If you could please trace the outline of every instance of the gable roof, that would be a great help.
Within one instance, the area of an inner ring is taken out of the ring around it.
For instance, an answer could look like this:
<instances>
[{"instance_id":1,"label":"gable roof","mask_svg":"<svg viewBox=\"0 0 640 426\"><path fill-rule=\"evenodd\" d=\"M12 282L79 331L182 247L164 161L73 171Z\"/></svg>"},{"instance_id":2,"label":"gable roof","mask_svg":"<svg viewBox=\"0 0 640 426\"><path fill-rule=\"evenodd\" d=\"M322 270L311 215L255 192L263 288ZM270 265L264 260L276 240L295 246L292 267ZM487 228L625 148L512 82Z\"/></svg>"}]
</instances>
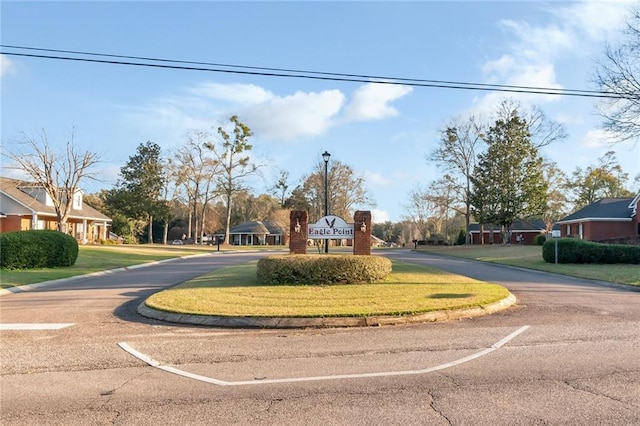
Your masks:
<instances>
[{"instance_id":1,"label":"gable roof","mask_svg":"<svg viewBox=\"0 0 640 426\"><path fill-rule=\"evenodd\" d=\"M632 202L639 196L635 198L630 197L618 198L604 198L590 204L558 221L559 224L568 223L578 221L629 221L635 213L635 207Z\"/></svg>"},{"instance_id":2,"label":"gable roof","mask_svg":"<svg viewBox=\"0 0 640 426\"><path fill-rule=\"evenodd\" d=\"M280 226L272 222L266 221L247 221L235 226L230 229L230 234L272 234L279 235L284 233Z\"/></svg>"},{"instance_id":3,"label":"gable roof","mask_svg":"<svg viewBox=\"0 0 640 426\"><path fill-rule=\"evenodd\" d=\"M34 214L42 216L57 216L54 207L46 205L30 195L22 189L28 187L32 188L42 186L35 183L4 177L0 177L0 194L7 197L24 208L24 214ZM81 210L72 209L68 218L111 222L110 218L83 202ZM10 215L11 213L3 211L4 215Z\"/></svg>"}]
</instances>

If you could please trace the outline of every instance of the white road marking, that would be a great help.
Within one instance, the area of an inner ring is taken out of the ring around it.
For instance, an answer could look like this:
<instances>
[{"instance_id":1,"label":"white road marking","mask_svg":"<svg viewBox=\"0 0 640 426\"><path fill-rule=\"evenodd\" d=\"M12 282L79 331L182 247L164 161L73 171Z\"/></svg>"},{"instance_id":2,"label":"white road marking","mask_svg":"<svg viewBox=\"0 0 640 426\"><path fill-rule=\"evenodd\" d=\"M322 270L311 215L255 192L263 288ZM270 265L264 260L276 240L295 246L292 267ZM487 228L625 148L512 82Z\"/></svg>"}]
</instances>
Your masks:
<instances>
[{"instance_id":1,"label":"white road marking","mask_svg":"<svg viewBox=\"0 0 640 426\"><path fill-rule=\"evenodd\" d=\"M441 370L474 360L490 353L500 348L526 330L531 326L523 326L489 347L471 355L446 363L423 369L417 370L395 371L371 373L362 373L337 375L317 376L292 378L237 381L225 381L187 372L171 366L163 365L158 361L136 350L125 342L121 342L118 344L122 349L151 366L158 369L185 377L220 386L238 386L264 384L287 383L313 381L364 378L385 377L409 375L419 375Z\"/></svg>"},{"instance_id":2,"label":"white road marking","mask_svg":"<svg viewBox=\"0 0 640 426\"><path fill-rule=\"evenodd\" d=\"M9 323L5 324L0 324L0 330L4 331L15 330L58 330L64 328L69 327L74 325L74 323Z\"/></svg>"}]
</instances>

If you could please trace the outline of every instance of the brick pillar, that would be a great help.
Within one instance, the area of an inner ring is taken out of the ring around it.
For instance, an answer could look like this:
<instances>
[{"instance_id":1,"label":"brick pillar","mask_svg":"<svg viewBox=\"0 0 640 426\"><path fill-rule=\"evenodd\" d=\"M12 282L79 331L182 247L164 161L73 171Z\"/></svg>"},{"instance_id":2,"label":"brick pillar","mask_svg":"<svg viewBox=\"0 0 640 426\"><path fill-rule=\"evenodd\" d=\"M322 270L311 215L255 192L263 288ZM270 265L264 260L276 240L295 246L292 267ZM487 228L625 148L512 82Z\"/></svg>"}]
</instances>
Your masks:
<instances>
[{"instance_id":1,"label":"brick pillar","mask_svg":"<svg viewBox=\"0 0 640 426\"><path fill-rule=\"evenodd\" d=\"M353 252L354 255L371 255L371 211L356 211L354 215L354 229ZM364 231L362 230L364 223Z\"/></svg>"},{"instance_id":2,"label":"brick pillar","mask_svg":"<svg viewBox=\"0 0 640 426\"><path fill-rule=\"evenodd\" d=\"M295 210L290 212L289 242L290 254L306 254L307 242L307 231L308 213L305 211L297 211Z\"/></svg>"}]
</instances>

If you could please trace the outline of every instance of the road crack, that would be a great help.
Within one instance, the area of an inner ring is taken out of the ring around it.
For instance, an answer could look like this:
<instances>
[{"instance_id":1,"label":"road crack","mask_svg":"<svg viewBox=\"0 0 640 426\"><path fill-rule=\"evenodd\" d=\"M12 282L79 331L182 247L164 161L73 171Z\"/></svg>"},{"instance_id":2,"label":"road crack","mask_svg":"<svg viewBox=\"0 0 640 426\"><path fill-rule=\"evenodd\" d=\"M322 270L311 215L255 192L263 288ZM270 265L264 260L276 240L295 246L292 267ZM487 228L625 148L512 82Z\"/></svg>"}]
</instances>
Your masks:
<instances>
[{"instance_id":1,"label":"road crack","mask_svg":"<svg viewBox=\"0 0 640 426\"><path fill-rule=\"evenodd\" d=\"M451 420L436 406L437 401L439 398L437 394L437 392L429 390L428 393L430 400L429 405L433 412L434 412L441 418L447 422L447 424L451 425L453 424Z\"/></svg>"}]
</instances>

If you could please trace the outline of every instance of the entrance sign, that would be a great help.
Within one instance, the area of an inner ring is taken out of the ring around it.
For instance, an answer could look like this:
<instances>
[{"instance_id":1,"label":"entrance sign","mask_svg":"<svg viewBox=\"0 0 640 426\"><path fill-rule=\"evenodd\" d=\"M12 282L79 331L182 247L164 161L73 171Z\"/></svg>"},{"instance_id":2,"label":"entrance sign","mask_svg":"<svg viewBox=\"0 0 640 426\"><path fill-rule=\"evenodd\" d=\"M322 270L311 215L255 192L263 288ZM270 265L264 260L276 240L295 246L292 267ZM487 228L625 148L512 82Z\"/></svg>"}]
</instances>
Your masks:
<instances>
[{"instance_id":1,"label":"entrance sign","mask_svg":"<svg viewBox=\"0 0 640 426\"><path fill-rule=\"evenodd\" d=\"M310 239L354 239L354 224L349 224L339 217L330 215L320 218L316 224L308 224L308 232L307 237Z\"/></svg>"}]
</instances>

